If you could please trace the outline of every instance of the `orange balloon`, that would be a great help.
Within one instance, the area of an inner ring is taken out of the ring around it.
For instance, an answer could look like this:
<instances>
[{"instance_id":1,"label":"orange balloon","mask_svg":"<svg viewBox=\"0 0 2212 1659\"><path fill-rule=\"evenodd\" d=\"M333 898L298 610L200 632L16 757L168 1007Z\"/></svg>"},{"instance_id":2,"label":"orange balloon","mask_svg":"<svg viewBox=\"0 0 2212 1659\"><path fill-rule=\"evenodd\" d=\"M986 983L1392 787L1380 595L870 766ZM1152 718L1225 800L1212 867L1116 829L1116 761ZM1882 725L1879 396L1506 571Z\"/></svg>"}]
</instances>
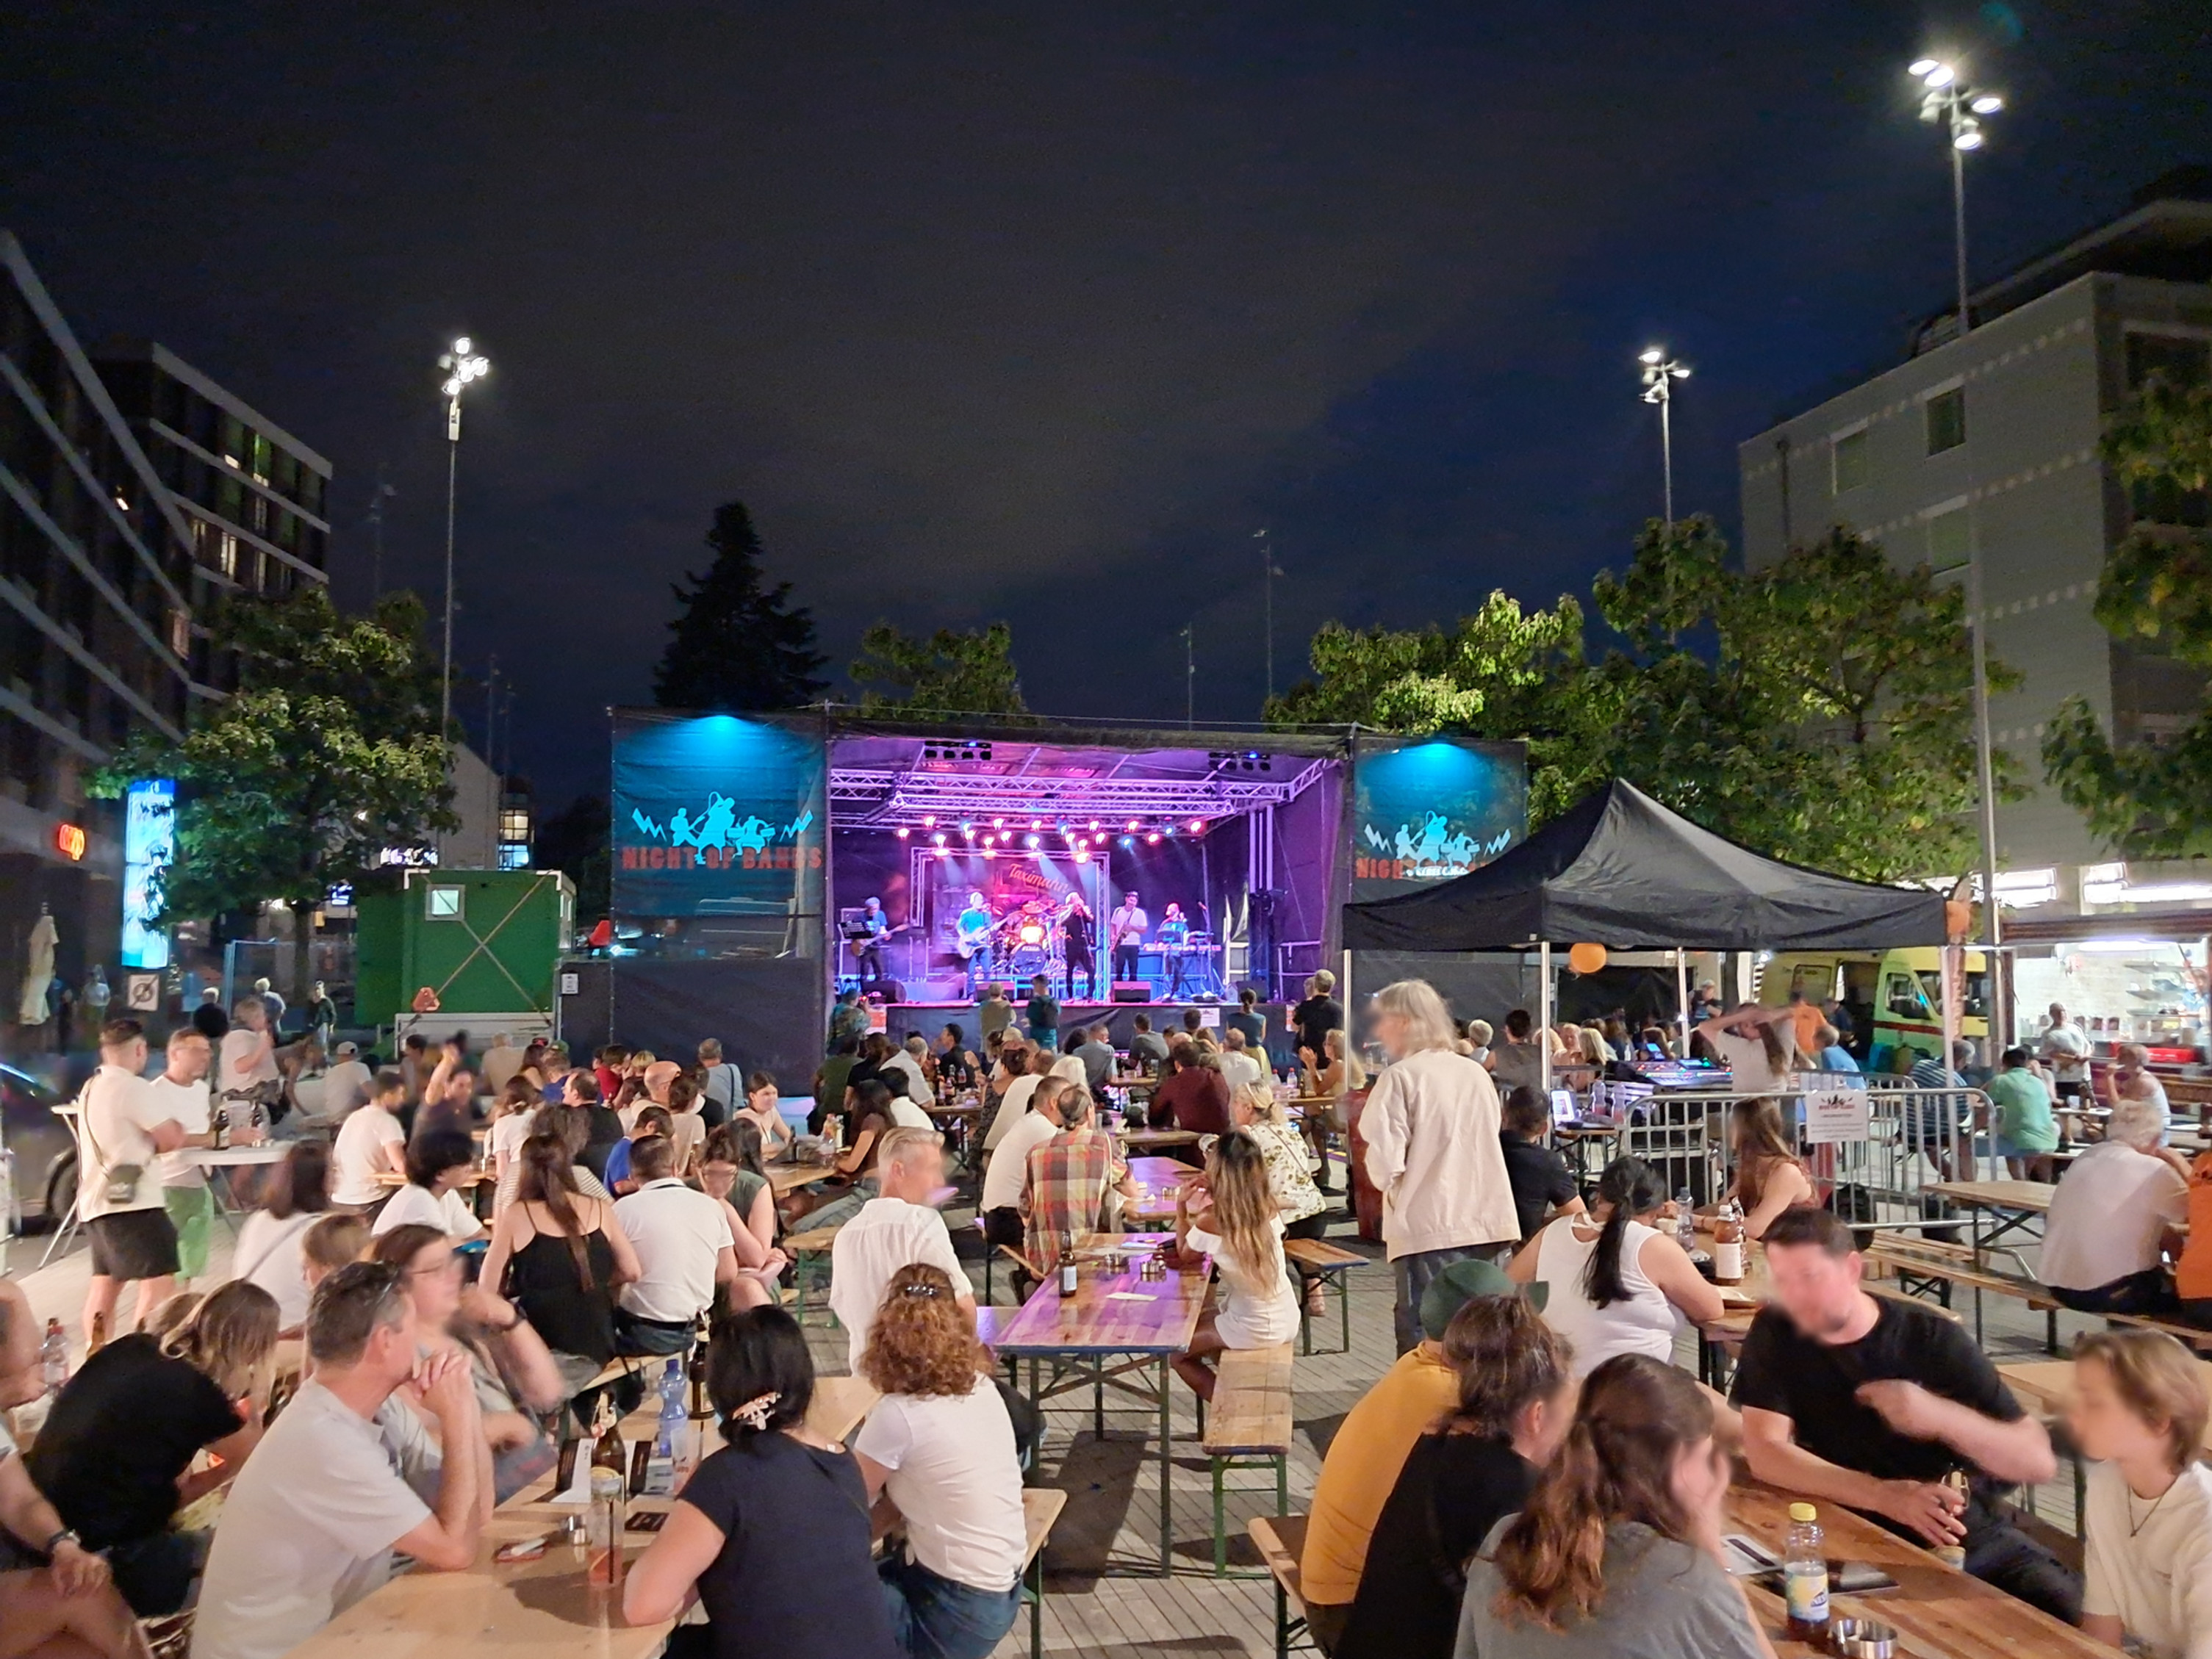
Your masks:
<instances>
[{"instance_id":1,"label":"orange balloon","mask_svg":"<svg viewBox=\"0 0 2212 1659\"><path fill-rule=\"evenodd\" d=\"M1569 966L1577 975L1587 975L1597 972L1605 967L1608 959L1607 949L1601 945L1592 943L1579 943L1571 946L1568 954Z\"/></svg>"}]
</instances>

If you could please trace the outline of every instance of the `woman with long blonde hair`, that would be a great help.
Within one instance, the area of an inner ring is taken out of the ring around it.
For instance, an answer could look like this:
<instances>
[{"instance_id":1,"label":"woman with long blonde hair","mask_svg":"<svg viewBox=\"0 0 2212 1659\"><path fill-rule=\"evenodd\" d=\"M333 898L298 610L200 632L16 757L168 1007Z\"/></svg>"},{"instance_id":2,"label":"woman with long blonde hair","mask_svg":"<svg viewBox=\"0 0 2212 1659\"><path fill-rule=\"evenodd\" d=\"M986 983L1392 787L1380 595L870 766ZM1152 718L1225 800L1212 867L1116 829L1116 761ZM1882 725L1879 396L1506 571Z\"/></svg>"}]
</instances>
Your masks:
<instances>
[{"instance_id":1,"label":"woman with long blonde hair","mask_svg":"<svg viewBox=\"0 0 2212 1659\"><path fill-rule=\"evenodd\" d=\"M1469 1567L1456 1651L1500 1659L1774 1659L1772 1650L1724 1561L1723 1509L1732 1471L1728 1455L1716 1444L1711 1401L1687 1374L1647 1355L1620 1355L1595 1368L1583 1385L1575 1419L1520 1514L1499 1523Z\"/></svg>"},{"instance_id":2,"label":"woman with long blonde hair","mask_svg":"<svg viewBox=\"0 0 2212 1659\"><path fill-rule=\"evenodd\" d=\"M1210 1357L1226 1349L1266 1347L1289 1341L1299 1328L1299 1305L1283 1251L1284 1219L1269 1179L1267 1159L1258 1142L1241 1130L1220 1137L1210 1150L1203 1176L1186 1181L1177 1198L1176 1248L1212 1255L1218 1276L1216 1301L1201 1317L1189 1347L1173 1359L1175 1370L1202 1399L1212 1400L1216 1376Z\"/></svg>"},{"instance_id":3,"label":"woman with long blonde hair","mask_svg":"<svg viewBox=\"0 0 2212 1659\"><path fill-rule=\"evenodd\" d=\"M886 1494L906 1522L907 1546L880 1570L895 1632L903 1651L957 1659L983 1659L1011 1626L1020 1605L1018 1581L1025 1553L1021 1473L1014 1427L999 1390L983 1369L989 1364L951 1279L939 1267L915 1262L892 1273L857 1370L883 1396L871 1409L853 1445L872 1502Z\"/></svg>"}]
</instances>

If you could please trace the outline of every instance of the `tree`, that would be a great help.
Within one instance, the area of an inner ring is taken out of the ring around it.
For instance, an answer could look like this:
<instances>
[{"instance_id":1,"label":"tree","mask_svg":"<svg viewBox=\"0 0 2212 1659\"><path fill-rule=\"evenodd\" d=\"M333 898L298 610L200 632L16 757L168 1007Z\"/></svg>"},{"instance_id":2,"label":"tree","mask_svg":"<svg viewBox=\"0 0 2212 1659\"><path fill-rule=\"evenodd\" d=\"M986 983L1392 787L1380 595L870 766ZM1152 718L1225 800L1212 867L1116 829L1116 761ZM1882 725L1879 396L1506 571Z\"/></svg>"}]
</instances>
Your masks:
<instances>
[{"instance_id":1,"label":"tree","mask_svg":"<svg viewBox=\"0 0 2212 1659\"><path fill-rule=\"evenodd\" d=\"M1300 682L1267 704L1264 717L1273 725L1358 723L1408 735L1449 734L1487 740L1528 740L1532 819L1539 824L1564 810L1597 781L1586 760L1593 708L1583 656L1582 607L1564 595L1554 608L1524 612L1518 601L1494 590L1477 611L1460 618L1449 632L1435 625L1419 630L1353 629L1332 620L1315 635L1309 657L1316 678Z\"/></svg>"},{"instance_id":2,"label":"tree","mask_svg":"<svg viewBox=\"0 0 2212 1659\"><path fill-rule=\"evenodd\" d=\"M817 673L827 659L816 649L816 628L809 609L790 604L790 582L763 590L760 544L743 503L733 501L719 506L704 542L715 556L704 574L685 574L686 584L672 587L680 611L669 626L672 636L655 672L653 696L660 707L725 711L766 710L796 707L820 696L828 687Z\"/></svg>"},{"instance_id":3,"label":"tree","mask_svg":"<svg viewBox=\"0 0 2212 1659\"><path fill-rule=\"evenodd\" d=\"M2177 387L2153 376L2115 420L2105 438L2105 453L2136 499L2136 524L2106 558L2094 613L2106 629L2148 653L2162 653L2197 668L2212 669L2212 534L2184 520L2203 517L2207 491L2212 489L2212 383ZM2046 775L2067 803L2082 813L2093 833L2125 857L2178 858L2212 853L2212 685L2192 724L2163 742L2115 745L2084 699L2072 697L2057 711L2042 744Z\"/></svg>"},{"instance_id":4,"label":"tree","mask_svg":"<svg viewBox=\"0 0 2212 1659\"><path fill-rule=\"evenodd\" d=\"M1449 631L1322 629L1313 644L1317 681L1302 684L1269 707L1272 721L1357 721L1392 731L1529 741L1531 823L1540 825L1611 776L1623 776L1698 823L1765 854L1867 879L1887 880L1964 868L1976 842L1969 811L1977 800L1968 649L1961 597L1922 567L1898 570L1877 548L1841 530L1756 572L1740 571L1709 520L1648 525L1627 570L1595 581L1594 607L1620 642L1594 663L1586 653L1583 608L1571 599L1530 613L1499 592ZM2018 676L1992 662L1990 685L2003 690Z\"/></svg>"},{"instance_id":5,"label":"tree","mask_svg":"<svg viewBox=\"0 0 2212 1659\"><path fill-rule=\"evenodd\" d=\"M605 796L586 793L538 825L535 840L536 861L540 866L563 871L574 883L580 931L588 932L590 924L611 910L610 809Z\"/></svg>"},{"instance_id":6,"label":"tree","mask_svg":"<svg viewBox=\"0 0 2212 1659\"><path fill-rule=\"evenodd\" d=\"M1971 650L1960 590L1936 581L1927 564L1899 568L1877 546L1842 528L1755 571L1738 571L1710 520L1699 517L1669 526L1651 520L1624 576L1601 574L1593 591L1598 613L1627 643L1602 668L1620 702L1610 742L1613 769L1704 825L1765 854L1864 879L1887 881L1966 868L1978 843L1972 817L1978 789L1972 728ZM1986 671L1993 691L2017 685L2018 673L1993 660Z\"/></svg>"},{"instance_id":7,"label":"tree","mask_svg":"<svg viewBox=\"0 0 2212 1659\"><path fill-rule=\"evenodd\" d=\"M218 642L239 652L240 685L228 699L208 704L178 744L142 730L94 775L95 792L114 797L137 778L163 776L177 781L176 860L164 880L163 914L191 917L282 902L291 907L302 940L307 915L336 884L360 880L386 848L415 847L459 824L452 811L447 744L439 729L439 661L422 646L425 610L411 592L386 592L368 617L343 617L319 582L281 599L231 599L213 619ZM309 953L295 952L302 991Z\"/></svg>"},{"instance_id":8,"label":"tree","mask_svg":"<svg viewBox=\"0 0 2212 1659\"><path fill-rule=\"evenodd\" d=\"M912 637L889 623L878 623L863 634L860 655L850 666L851 678L864 688L861 708L872 711L897 710L921 714L988 714L1024 717L1028 712L1011 652L1011 629L1006 623L997 621L982 629L957 632L941 629L927 639Z\"/></svg>"}]
</instances>

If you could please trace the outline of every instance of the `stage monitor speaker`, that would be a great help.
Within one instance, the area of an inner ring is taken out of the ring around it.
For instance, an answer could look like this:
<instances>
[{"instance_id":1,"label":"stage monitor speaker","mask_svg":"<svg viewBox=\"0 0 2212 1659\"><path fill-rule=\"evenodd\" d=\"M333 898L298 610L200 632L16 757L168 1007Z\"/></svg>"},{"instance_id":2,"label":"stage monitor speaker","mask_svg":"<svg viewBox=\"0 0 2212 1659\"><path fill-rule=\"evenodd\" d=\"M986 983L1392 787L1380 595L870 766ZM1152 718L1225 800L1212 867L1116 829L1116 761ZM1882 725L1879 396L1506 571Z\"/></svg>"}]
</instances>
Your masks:
<instances>
[{"instance_id":1,"label":"stage monitor speaker","mask_svg":"<svg viewBox=\"0 0 2212 1659\"><path fill-rule=\"evenodd\" d=\"M1117 981L1111 983L1110 1000L1114 1004L1148 1004L1152 999L1152 987L1145 981Z\"/></svg>"},{"instance_id":2,"label":"stage monitor speaker","mask_svg":"<svg viewBox=\"0 0 2212 1659\"><path fill-rule=\"evenodd\" d=\"M868 983L865 993L869 1000L879 1003L897 1003L905 1001L904 987L901 981L887 978Z\"/></svg>"}]
</instances>

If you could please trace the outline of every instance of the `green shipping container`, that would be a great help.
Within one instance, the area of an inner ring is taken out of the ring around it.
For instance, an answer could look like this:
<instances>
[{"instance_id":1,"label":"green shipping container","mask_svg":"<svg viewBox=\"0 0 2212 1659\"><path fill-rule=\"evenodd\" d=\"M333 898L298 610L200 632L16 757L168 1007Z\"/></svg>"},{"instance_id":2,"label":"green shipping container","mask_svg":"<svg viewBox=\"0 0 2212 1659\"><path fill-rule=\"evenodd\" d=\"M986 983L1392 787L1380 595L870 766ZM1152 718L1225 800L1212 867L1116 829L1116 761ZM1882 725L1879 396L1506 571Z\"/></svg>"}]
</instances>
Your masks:
<instances>
[{"instance_id":1,"label":"green shipping container","mask_svg":"<svg viewBox=\"0 0 2212 1659\"><path fill-rule=\"evenodd\" d=\"M501 871L411 869L397 892L363 892L357 897L356 1018L367 1024L390 1025L411 1011L416 993L428 986L446 1014L553 1014L556 965L568 947L573 922L574 888L558 871Z\"/></svg>"}]
</instances>

